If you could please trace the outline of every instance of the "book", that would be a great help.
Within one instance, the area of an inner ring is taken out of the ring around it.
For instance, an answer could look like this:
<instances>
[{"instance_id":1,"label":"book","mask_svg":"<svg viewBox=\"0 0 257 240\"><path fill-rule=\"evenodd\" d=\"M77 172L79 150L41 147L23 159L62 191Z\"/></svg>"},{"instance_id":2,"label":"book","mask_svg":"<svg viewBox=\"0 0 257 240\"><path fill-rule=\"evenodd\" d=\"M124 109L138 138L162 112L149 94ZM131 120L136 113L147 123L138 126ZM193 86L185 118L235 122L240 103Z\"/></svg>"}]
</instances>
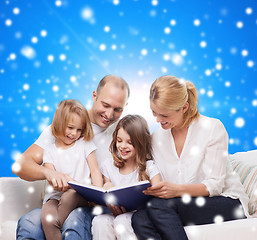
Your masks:
<instances>
[{"instance_id":1,"label":"book","mask_svg":"<svg viewBox=\"0 0 257 240\"><path fill-rule=\"evenodd\" d=\"M120 207L122 206L128 211L132 211L145 204L152 196L146 195L141 191L146 189L152 185L149 181L145 180L146 181L140 181L136 183L129 185L119 186L115 186L107 190L103 188L90 185L81 184L73 181L69 181L68 184L89 202L93 202L99 205L106 206L106 203L116 205Z\"/></svg>"}]
</instances>

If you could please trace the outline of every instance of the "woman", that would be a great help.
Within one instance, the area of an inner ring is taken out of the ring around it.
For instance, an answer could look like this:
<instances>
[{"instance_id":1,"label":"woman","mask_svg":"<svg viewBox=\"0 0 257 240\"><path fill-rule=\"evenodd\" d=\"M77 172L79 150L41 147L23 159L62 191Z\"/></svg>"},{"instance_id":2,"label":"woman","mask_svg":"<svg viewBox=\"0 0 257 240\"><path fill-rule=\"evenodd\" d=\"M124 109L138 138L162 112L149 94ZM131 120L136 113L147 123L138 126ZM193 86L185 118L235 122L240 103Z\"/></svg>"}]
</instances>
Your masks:
<instances>
[{"instance_id":1,"label":"woman","mask_svg":"<svg viewBox=\"0 0 257 240\"><path fill-rule=\"evenodd\" d=\"M194 85L190 81L184 82L173 76L164 76L159 78L152 84L150 92L150 107L157 121L161 124L161 128L154 132L152 136L153 152L155 161L160 171L163 181L149 188L145 193L156 197L151 200L147 205L147 207L136 212L132 219L132 225L136 234L139 239L175 239L179 240L188 239L183 226L190 225L196 225L213 223L217 221L228 221L249 216L247 208L248 202L248 198L243 189L239 177L233 174L230 166L227 161L228 139L227 133L222 123L218 120L200 115L197 108L197 91Z\"/></svg>"}]
</instances>

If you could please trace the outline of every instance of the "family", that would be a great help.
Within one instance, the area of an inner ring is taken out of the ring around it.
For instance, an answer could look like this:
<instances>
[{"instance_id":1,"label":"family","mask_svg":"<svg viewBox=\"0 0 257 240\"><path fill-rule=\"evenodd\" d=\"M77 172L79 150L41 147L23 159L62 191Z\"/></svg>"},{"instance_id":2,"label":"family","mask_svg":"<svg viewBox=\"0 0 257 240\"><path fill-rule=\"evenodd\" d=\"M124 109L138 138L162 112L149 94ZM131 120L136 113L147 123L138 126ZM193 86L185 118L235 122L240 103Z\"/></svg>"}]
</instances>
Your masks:
<instances>
[{"instance_id":1,"label":"family","mask_svg":"<svg viewBox=\"0 0 257 240\"><path fill-rule=\"evenodd\" d=\"M146 120L138 115L128 115L120 119L122 113L129 99L130 90L126 81L119 76L109 75L102 79L92 97L93 103L91 108L88 112L83 105L75 100L65 100L59 103L51 125L47 127L35 142L23 154L17 162L21 166L21 170L15 173L21 178L29 181L42 180L46 179L53 191L49 191L45 195L42 209L35 209L20 218L17 228L17 239L84 239L114 239L143 240L150 239L179 240L188 239L183 226L214 223L217 216L221 217L223 222L248 217L248 198L238 177L234 174L227 160L228 144L228 135L220 120L201 115L197 109L198 96L196 88L192 82L182 80L173 76L162 76L154 81L150 90L150 106L153 115L161 126L151 136ZM89 203L68 186L70 180L87 183L106 188L146 180L151 181L151 186L142 193L153 196L146 205L132 212L127 212L124 208L109 204L103 208L102 214L95 216L91 213L95 203Z\"/></svg>"}]
</instances>

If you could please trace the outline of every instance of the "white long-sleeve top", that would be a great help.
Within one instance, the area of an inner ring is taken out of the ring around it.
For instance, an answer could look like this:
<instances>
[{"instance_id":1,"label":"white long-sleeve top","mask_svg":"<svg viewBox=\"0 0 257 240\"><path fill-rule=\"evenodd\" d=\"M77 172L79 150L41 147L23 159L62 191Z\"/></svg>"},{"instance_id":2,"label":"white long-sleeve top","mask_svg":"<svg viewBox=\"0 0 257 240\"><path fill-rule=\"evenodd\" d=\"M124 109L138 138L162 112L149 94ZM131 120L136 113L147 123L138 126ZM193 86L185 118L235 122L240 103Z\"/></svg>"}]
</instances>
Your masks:
<instances>
[{"instance_id":1,"label":"white long-sleeve top","mask_svg":"<svg viewBox=\"0 0 257 240\"><path fill-rule=\"evenodd\" d=\"M164 181L172 182L178 184L196 184L200 183L204 184L209 192L210 197L220 195L240 200L244 209L245 215L249 217L248 208L248 197L244 190L239 177L237 174L232 172L232 168L227 158L228 152L228 135L222 123L218 120L200 115L198 119L192 122L188 129L187 136L180 157L178 157L171 129L165 130L161 128L157 129L152 135L153 153L155 161L160 171L161 176Z\"/></svg>"}]
</instances>

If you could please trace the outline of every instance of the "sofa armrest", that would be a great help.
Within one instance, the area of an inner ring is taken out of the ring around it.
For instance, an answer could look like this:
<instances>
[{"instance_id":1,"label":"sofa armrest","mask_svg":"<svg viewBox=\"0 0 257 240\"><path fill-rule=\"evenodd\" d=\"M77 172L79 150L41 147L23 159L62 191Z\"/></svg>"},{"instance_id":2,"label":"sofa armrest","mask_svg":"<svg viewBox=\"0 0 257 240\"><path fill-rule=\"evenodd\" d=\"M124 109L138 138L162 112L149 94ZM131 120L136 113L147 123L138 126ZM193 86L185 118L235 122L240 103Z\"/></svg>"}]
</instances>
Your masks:
<instances>
[{"instance_id":1,"label":"sofa armrest","mask_svg":"<svg viewBox=\"0 0 257 240\"><path fill-rule=\"evenodd\" d=\"M45 185L46 181L39 181L31 182L25 181L17 177L1 177L0 180L0 227L3 222L13 220L17 221L21 216L25 214L32 209L37 208L42 206L42 199L44 192Z\"/></svg>"}]
</instances>

